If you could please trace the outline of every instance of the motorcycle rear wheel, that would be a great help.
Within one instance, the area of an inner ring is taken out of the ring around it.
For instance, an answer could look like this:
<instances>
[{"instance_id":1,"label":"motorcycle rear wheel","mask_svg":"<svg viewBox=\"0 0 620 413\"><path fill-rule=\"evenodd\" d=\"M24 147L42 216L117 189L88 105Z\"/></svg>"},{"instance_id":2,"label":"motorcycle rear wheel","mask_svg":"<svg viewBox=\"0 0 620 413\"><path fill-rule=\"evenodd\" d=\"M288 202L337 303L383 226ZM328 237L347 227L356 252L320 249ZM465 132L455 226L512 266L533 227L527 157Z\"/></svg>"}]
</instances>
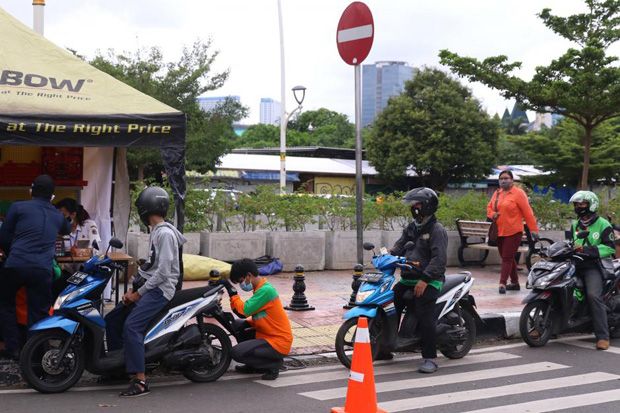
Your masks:
<instances>
[{"instance_id":1,"label":"motorcycle rear wheel","mask_svg":"<svg viewBox=\"0 0 620 413\"><path fill-rule=\"evenodd\" d=\"M80 378L84 370L84 356L81 346L71 346L59 363L55 358L71 336L62 329L45 331L34 334L27 342L20 353L20 367L23 379L33 388L42 393L58 393L63 392L72 387Z\"/></svg>"},{"instance_id":2,"label":"motorcycle rear wheel","mask_svg":"<svg viewBox=\"0 0 620 413\"><path fill-rule=\"evenodd\" d=\"M520 316L519 327L521 336L526 343L532 347L541 347L546 345L552 335L553 329L553 320L550 313L551 309L551 305L548 301L540 300L536 300L527 304L522 311ZM547 319L546 324L545 322L545 316Z\"/></svg>"},{"instance_id":3,"label":"motorcycle rear wheel","mask_svg":"<svg viewBox=\"0 0 620 413\"><path fill-rule=\"evenodd\" d=\"M209 363L200 365L195 364L183 371L183 375L188 379L194 382L211 382L216 380L222 376L228 369L230 365L232 356L232 345L227 333L220 327L213 324L205 323L204 326L203 346L208 348L212 355L213 360Z\"/></svg>"},{"instance_id":4,"label":"motorcycle rear wheel","mask_svg":"<svg viewBox=\"0 0 620 413\"><path fill-rule=\"evenodd\" d=\"M335 347L337 356L339 360L347 369L351 368L352 357L352 353L355 341L355 336L357 329L358 316L345 321L338 330L335 341ZM371 352L373 360L377 358L380 348L379 341L381 326L381 322L374 318L371 319L369 319L369 331L371 346ZM350 352L351 354L346 354Z\"/></svg>"},{"instance_id":5,"label":"motorcycle rear wheel","mask_svg":"<svg viewBox=\"0 0 620 413\"><path fill-rule=\"evenodd\" d=\"M453 359L460 359L467 355L473 346L475 342L477 332L476 329L476 325L474 317L467 311L461 308L461 323L467 332L466 340L462 344L455 346L443 346L439 349L442 354L448 358Z\"/></svg>"}]
</instances>

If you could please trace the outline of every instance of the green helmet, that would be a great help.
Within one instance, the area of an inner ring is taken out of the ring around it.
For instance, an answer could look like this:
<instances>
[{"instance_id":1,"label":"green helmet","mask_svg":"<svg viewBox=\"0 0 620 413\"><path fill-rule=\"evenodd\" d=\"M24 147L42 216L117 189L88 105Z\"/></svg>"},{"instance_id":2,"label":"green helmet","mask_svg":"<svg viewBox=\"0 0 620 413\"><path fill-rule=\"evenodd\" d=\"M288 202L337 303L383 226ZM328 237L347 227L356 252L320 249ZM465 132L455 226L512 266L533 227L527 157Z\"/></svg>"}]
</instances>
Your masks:
<instances>
[{"instance_id":1,"label":"green helmet","mask_svg":"<svg viewBox=\"0 0 620 413\"><path fill-rule=\"evenodd\" d=\"M582 191L584 190L576 192L569 200L570 203L581 202L588 202L589 206L589 211L593 213L597 211L599 204L599 200L596 194L590 191Z\"/></svg>"}]
</instances>

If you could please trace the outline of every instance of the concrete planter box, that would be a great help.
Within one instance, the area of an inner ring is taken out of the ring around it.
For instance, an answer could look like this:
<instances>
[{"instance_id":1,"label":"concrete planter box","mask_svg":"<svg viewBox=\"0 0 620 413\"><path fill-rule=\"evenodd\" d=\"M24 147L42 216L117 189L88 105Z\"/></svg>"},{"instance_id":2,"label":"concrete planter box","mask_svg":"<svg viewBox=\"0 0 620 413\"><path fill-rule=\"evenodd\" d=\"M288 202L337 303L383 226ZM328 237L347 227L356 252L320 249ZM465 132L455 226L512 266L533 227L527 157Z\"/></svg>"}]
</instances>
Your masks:
<instances>
[{"instance_id":1,"label":"concrete planter box","mask_svg":"<svg viewBox=\"0 0 620 413\"><path fill-rule=\"evenodd\" d=\"M183 253L188 254L199 255L200 251L200 241L201 233L185 233L183 234L187 241L183 247Z\"/></svg>"},{"instance_id":2,"label":"concrete planter box","mask_svg":"<svg viewBox=\"0 0 620 413\"><path fill-rule=\"evenodd\" d=\"M202 232L200 235L200 255L224 261L232 261L243 258L249 258L253 259L262 256L266 254L267 232L234 232L230 233L222 232Z\"/></svg>"},{"instance_id":3,"label":"concrete planter box","mask_svg":"<svg viewBox=\"0 0 620 413\"><path fill-rule=\"evenodd\" d=\"M293 271L297 265L302 265L306 271L315 271L325 269L325 245L326 233L322 231L311 231L309 232L273 232L267 233L267 254L279 258L283 264L284 268L283 271Z\"/></svg>"},{"instance_id":4,"label":"concrete planter box","mask_svg":"<svg viewBox=\"0 0 620 413\"><path fill-rule=\"evenodd\" d=\"M137 259L143 258L145 259L149 256L148 246L149 238L149 234L138 232L128 232L127 237L127 254Z\"/></svg>"},{"instance_id":5,"label":"concrete planter box","mask_svg":"<svg viewBox=\"0 0 620 413\"><path fill-rule=\"evenodd\" d=\"M381 246L385 246L389 250L401 236L403 232L402 230L395 231L383 230L382 233L382 239Z\"/></svg>"},{"instance_id":6,"label":"concrete planter box","mask_svg":"<svg viewBox=\"0 0 620 413\"><path fill-rule=\"evenodd\" d=\"M348 269L352 270L357 263L357 235L356 231L331 231L326 233L325 258L325 267L328 269ZM382 231L364 231L363 236L363 241L373 243L377 252L382 245ZM363 264L369 264L372 257L372 251L364 251L364 260Z\"/></svg>"}]
</instances>

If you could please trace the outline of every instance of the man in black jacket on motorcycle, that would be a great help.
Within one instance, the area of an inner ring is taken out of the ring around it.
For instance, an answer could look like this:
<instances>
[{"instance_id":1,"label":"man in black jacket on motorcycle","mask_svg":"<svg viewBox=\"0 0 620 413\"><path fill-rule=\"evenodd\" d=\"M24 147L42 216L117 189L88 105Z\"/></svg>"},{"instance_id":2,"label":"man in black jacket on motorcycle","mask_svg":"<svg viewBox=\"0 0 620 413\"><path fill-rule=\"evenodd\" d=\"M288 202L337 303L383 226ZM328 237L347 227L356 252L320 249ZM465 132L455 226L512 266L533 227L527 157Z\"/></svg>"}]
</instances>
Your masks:
<instances>
[{"instance_id":1,"label":"man in black jacket on motorcycle","mask_svg":"<svg viewBox=\"0 0 620 413\"><path fill-rule=\"evenodd\" d=\"M409 311L413 311L418 321L422 346L422 355L423 359L418 371L424 373L434 373L438 367L434 360L437 356L436 347L436 330L437 316L435 312L435 303L440 294L445 277L448 238L445 228L436 220L435 213L438 208L438 198L435 192L429 188L422 187L413 189L405 194L402 201L411 208L411 212L414 219L404 230L402 235L396 242L390 252L395 255L405 256L412 269L408 271L402 271L400 281L393 287L396 312L400 316L405 308ZM409 249L404 246L410 241L414 244Z\"/></svg>"}]
</instances>

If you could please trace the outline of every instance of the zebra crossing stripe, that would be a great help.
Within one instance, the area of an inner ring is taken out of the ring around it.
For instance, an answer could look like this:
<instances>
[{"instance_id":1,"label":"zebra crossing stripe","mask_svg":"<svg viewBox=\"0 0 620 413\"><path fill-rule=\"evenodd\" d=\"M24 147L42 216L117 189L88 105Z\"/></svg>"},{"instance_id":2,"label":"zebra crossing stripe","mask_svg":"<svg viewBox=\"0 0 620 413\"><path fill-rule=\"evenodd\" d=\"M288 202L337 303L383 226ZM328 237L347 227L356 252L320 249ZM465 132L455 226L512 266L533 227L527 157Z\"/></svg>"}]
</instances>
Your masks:
<instances>
[{"instance_id":1,"label":"zebra crossing stripe","mask_svg":"<svg viewBox=\"0 0 620 413\"><path fill-rule=\"evenodd\" d=\"M440 394L382 402L381 407L391 413L410 410L477 400L535 392L591 384L620 379L620 376L608 373L600 372L550 379L517 383L503 386L481 389ZM505 406L506 410L512 412L512 406Z\"/></svg>"},{"instance_id":2,"label":"zebra crossing stripe","mask_svg":"<svg viewBox=\"0 0 620 413\"><path fill-rule=\"evenodd\" d=\"M297 371L298 375L292 376L281 377L274 381L262 381L258 380L255 382L271 387L282 387L323 382L335 380L346 380L349 376L349 371L340 366L339 371L331 371L312 374L306 374L306 370L301 370ZM469 356L462 359L452 360L446 360L439 363L441 368L507 360L520 358L520 356L508 353L498 352L493 353L487 353L479 355ZM387 365L382 365L373 369L375 376L389 374L412 372L417 370L417 365L414 363L408 363L402 362L402 359L397 359L397 361Z\"/></svg>"},{"instance_id":3,"label":"zebra crossing stripe","mask_svg":"<svg viewBox=\"0 0 620 413\"><path fill-rule=\"evenodd\" d=\"M581 348L583 348L592 350L596 350L595 345L596 344L592 342L576 341L568 341L563 343L565 344ZM612 346L611 345L608 349L603 352L603 353L607 353L620 354L620 348Z\"/></svg>"},{"instance_id":4,"label":"zebra crossing stripe","mask_svg":"<svg viewBox=\"0 0 620 413\"><path fill-rule=\"evenodd\" d=\"M505 413L508 411L511 413L542 413L556 411L562 411L566 409L581 407L620 401L620 392L617 388L612 390L574 395L570 396L553 398L523 403L515 404L508 406L501 406L484 409L474 410L464 413Z\"/></svg>"},{"instance_id":5,"label":"zebra crossing stripe","mask_svg":"<svg viewBox=\"0 0 620 413\"><path fill-rule=\"evenodd\" d=\"M452 374L401 380L376 383L376 392L378 393L427 387L490 379L497 378L550 371L568 368L569 366L548 362L535 363L459 373ZM338 387L329 389L299 393L300 395L322 401L331 399L344 398L348 387Z\"/></svg>"}]
</instances>

